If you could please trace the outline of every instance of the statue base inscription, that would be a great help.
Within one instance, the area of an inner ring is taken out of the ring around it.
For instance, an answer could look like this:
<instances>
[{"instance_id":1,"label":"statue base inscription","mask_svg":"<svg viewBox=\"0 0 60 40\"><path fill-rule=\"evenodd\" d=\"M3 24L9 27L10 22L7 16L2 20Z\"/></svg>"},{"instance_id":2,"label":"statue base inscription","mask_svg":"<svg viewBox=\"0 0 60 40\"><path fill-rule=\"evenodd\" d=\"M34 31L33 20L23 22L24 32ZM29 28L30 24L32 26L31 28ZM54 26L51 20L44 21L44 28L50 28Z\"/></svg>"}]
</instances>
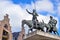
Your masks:
<instances>
[{"instance_id":1,"label":"statue base inscription","mask_svg":"<svg viewBox=\"0 0 60 40\"><path fill-rule=\"evenodd\" d=\"M26 35L25 34L24 40L60 40L60 36L58 36L54 34L54 35L49 33L38 31L40 30L36 30L36 31L30 33Z\"/></svg>"}]
</instances>

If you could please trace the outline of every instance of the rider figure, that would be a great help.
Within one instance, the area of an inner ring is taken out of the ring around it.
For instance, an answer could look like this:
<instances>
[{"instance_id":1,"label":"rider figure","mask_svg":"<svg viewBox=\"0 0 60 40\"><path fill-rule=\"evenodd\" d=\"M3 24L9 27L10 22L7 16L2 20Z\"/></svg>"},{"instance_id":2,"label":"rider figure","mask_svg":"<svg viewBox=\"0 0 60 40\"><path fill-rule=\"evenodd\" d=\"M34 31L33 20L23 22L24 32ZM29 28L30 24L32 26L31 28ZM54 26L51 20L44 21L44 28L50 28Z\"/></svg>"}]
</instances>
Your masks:
<instances>
[{"instance_id":1,"label":"rider figure","mask_svg":"<svg viewBox=\"0 0 60 40\"><path fill-rule=\"evenodd\" d=\"M57 20L56 20L52 18L54 17L50 16L49 24L52 29L53 27L53 30L56 29Z\"/></svg>"},{"instance_id":2,"label":"rider figure","mask_svg":"<svg viewBox=\"0 0 60 40\"><path fill-rule=\"evenodd\" d=\"M32 28L35 24L36 26L37 28L37 18L38 14L37 14L35 9L34 8L32 13L30 12L26 9L27 12L33 16L32 19L32 23L33 21Z\"/></svg>"}]
</instances>

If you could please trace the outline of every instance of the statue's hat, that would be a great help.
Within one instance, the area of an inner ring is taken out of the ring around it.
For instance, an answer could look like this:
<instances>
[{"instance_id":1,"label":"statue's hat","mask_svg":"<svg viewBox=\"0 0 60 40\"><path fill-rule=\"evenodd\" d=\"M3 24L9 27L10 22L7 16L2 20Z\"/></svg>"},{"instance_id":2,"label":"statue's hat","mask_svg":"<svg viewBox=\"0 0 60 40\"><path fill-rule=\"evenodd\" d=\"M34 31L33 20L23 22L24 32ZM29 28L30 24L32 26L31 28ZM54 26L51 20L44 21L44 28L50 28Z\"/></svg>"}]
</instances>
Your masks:
<instances>
[{"instance_id":1,"label":"statue's hat","mask_svg":"<svg viewBox=\"0 0 60 40\"><path fill-rule=\"evenodd\" d=\"M53 18L51 15L50 18Z\"/></svg>"}]
</instances>

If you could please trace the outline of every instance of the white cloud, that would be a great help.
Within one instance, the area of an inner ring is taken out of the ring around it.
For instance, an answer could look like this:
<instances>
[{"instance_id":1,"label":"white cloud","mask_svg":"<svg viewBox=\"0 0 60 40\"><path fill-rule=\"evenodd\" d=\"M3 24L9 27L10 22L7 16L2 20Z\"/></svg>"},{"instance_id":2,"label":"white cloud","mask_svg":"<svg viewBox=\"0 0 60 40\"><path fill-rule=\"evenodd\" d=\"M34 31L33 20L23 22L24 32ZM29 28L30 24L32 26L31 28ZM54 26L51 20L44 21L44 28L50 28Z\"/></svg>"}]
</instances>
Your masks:
<instances>
[{"instance_id":1,"label":"white cloud","mask_svg":"<svg viewBox=\"0 0 60 40\"><path fill-rule=\"evenodd\" d=\"M18 28L20 28L20 30L18 30L18 31L22 30L21 29L21 25L21 21L24 19L32 19L29 17L33 17L32 16L28 14L25 10L21 8L21 6L13 4L12 2L6 1L1 1L0 4L0 17L1 15L0 20L4 19L3 18L3 16L7 13L8 15L9 13L10 23L12 27L12 32L17 31L17 30L15 30Z\"/></svg>"},{"instance_id":2,"label":"white cloud","mask_svg":"<svg viewBox=\"0 0 60 40\"><path fill-rule=\"evenodd\" d=\"M35 2L31 2L31 4L27 4L23 7L25 8L26 5L26 8L30 10L31 12L31 10L36 8L37 11L46 11L52 13L56 12L54 11L54 7L52 3L48 0L42 0L40 1L41 0L37 1L34 3Z\"/></svg>"},{"instance_id":3,"label":"white cloud","mask_svg":"<svg viewBox=\"0 0 60 40\"><path fill-rule=\"evenodd\" d=\"M39 10L46 11L51 13L55 10L52 9L54 8L52 3L50 1L46 0L41 0L43 1L36 1L35 5L36 3L36 9Z\"/></svg>"},{"instance_id":4,"label":"white cloud","mask_svg":"<svg viewBox=\"0 0 60 40\"><path fill-rule=\"evenodd\" d=\"M58 5L57 13L58 11L58 16L60 16L60 2Z\"/></svg>"},{"instance_id":5,"label":"white cloud","mask_svg":"<svg viewBox=\"0 0 60 40\"><path fill-rule=\"evenodd\" d=\"M20 31L21 30L21 22L23 19L26 19L26 20L32 20L32 15L29 14L26 12L26 10L25 10L26 8L29 9L29 11L31 12L32 9L31 8L32 8L32 6L28 4L25 6L25 9L22 8L21 7L20 5L16 5L11 2L11 1L2 1L2 2L0 2L0 16L2 17L0 19L2 19L4 15L6 14L6 13L9 14L10 22L11 23L11 27L12 27L12 32L18 31L17 30ZM51 4L46 5L48 2L46 3L46 2L43 3L43 2L37 2L37 9L46 10L46 11L52 11L53 10L53 6ZM45 23L48 23L49 20L49 16L48 15L47 16L44 16L39 14L38 19L40 22L43 19ZM42 6L40 7L40 6ZM43 7L43 6L45 6ZM47 8L47 7L49 7ZM40 3L41 3L41 4ZM40 4L40 5L39 4ZM44 4L45 4L45 5ZM39 6L39 7L38 6ZM51 7L52 7L52 8Z\"/></svg>"},{"instance_id":6,"label":"white cloud","mask_svg":"<svg viewBox=\"0 0 60 40\"><path fill-rule=\"evenodd\" d=\"M19 14L23 13L21 10L20 6L12 4L11 2L8 1L2 1L2 2L0 2L0 16L2 16L0 19L3 18L3 17L6 13L9 14L10 22L13 30L11 31L16 30L16 28L15 27L20 28L20 17ZM22 15L21 15L22 18ZM16 20L16 19L18 19ZM13 28L14 27L14 28ZM14 28L15 28L15 29Z\"/></svg>"},{"instance_id":7,"label":"white cloud","mask_svg":"<svg viewBox=\"0 0 60 40\"><path fill-rule=\"evenodd\" d=\"M11 1L9 0L0 0L1 1Z\"/></svg>"}]
</instances>

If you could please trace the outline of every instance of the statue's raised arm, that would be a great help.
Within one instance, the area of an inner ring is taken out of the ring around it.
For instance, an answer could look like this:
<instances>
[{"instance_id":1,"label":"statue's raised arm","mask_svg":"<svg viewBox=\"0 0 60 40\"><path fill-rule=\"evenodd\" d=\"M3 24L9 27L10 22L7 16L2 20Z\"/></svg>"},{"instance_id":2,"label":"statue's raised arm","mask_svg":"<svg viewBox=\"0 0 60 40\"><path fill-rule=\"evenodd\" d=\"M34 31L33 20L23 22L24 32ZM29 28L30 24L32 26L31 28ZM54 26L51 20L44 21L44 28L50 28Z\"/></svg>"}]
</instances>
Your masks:
<instances>
[{"instance_id":1,"label":"statue's raised arm","mask_svg":"<svg viewBox=\"0 0 60 40\"><path fill-rule=\"evenodd\" d=\"M29 14L33 14L30 12L29 12L26 8L26 10Z\"/></svg>"}]
</instances>

